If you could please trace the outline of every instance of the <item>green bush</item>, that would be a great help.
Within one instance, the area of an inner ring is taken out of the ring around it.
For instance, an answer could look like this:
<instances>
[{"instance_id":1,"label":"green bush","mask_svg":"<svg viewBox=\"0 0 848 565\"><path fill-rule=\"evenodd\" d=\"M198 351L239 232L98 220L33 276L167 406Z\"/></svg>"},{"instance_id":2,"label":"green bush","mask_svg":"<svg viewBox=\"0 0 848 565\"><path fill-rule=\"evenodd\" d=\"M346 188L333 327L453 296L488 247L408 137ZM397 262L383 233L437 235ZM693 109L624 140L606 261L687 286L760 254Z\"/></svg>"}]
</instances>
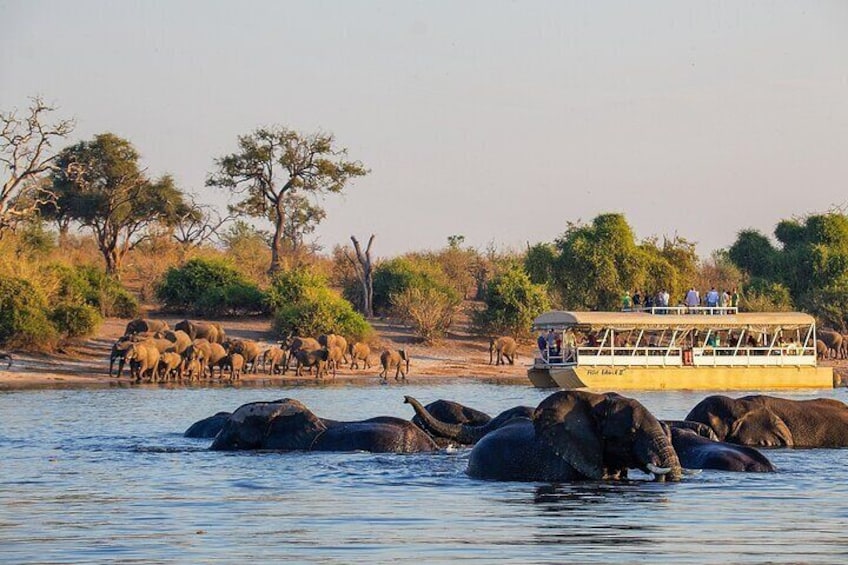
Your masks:
<instances>
[{"instance_id":1,"label":"green bush","mask_svg":"<svg viewBox=\"0 0 848 565\"><path fill-rule=\"evenodd\" d=\"M436 289L444 294L452 301L462 298L452 286L438 264L432 262L402 257L383 262L374 269L373 280L373 305L375 312L388 313L392 305L392 296L399 294L410 288L425 289Z\"/></svg>"},{"instance_id":2,"label":"green bush","mask_svg":"<svg viewBox=\"0 0 848 565\"><path fill-rule=\"evenodd\" d=\"M225 260L196 258L188 261L181 266L168 269L163 278L157 286L156 294L165 309L176 312L188 312L201 315L218 315L261 312L267 311L266 298L256 284L246 279L232 264Z\"/></svg>"},{"instance_id":3,"label":"green bush","mask_svg":"<svg viewBox=\"0 0 848 565\"><path fill-rule=\"evenodd\" d=\"M103 316L114 316L124 318L131 318L137 316L139 309L137 300L123 287L119 281L111 277L101 268L90 265L82 265L73 267L59 263L49 263L44 269L56 277L58 284L55 297L50 297L58 302L79 305L86 304L93 307Z\"/></svg>"},{"instance_id":4,"label":"green bush","mask_svg":"<svg viewBox=\"0 0 848 565\"><path fill-rule=\"evenodd\" d=\"M520 336L529 335L533 319L551 307L544 286L533 284L525 271L519 267L511 267L492 279L488 284L485 299L486 309L473 313L473 323L476 330L482 334L506 334Z\"/></svg>"},{"instance_id":5,"label":"green bush","mask_svg":"<svg viewBox=\"0 0 848 565\"><path fill-rule=\"evenodd\" d=\"M337 333L354 340L365 340L372 332L371 327L361 315L355 311L351 304L328 287L324 278L305 269L297 269L277 273L268 292L268 302L274 310L274 330L281 338L291 334L316 336L325 333Z\"/></svg>"},{"instance_id":6,"label":"green bush","mask_svg":"<svg viewBox=\"0 0 848 565\"><path fill-rule=\"evenodd\" d=\"M8 348L41 351L49 350L55 347L59 337L57 332L46 315L46 300L30 282L19 278L0 276L0 345Z\"/></svg>"},{"instance_id":7,"label":"green bush","mask_svg":"<svg viewBox=\"0 0 848 565\"><path fill-rule=\"evenodd\" d=\"M64 303L57 306L51 311L49 316L50 320L54 326L60 333L66 337L78 337L91 335L95 332L102 319L98 311L93 307L87 304L72 304Z\"/></svg>"},{"instance_id":8,"label":"green bush","mask_svg":"<svg viewBox=\"0 0 848 565\"><path fill-rule=\"evenodd\" d=\"M408 288L402 292L392 295L393 315L397 317L412 328L415 334L426 343L431 344L445 336L462 301L457 298L452 298L445 293L435 288Z\"/></svg>"}]
</instances>

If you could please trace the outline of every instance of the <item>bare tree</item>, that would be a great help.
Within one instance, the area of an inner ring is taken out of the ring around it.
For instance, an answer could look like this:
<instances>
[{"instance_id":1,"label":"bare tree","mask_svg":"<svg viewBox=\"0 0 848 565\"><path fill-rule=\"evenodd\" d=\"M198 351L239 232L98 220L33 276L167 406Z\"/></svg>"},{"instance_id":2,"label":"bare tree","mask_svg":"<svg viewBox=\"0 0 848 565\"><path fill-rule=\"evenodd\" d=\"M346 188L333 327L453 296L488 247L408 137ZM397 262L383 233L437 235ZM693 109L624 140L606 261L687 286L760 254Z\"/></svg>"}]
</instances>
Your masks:
<instances>
[{"instance_id":1,"label":"bare tree","mask_svg":"<svg viewBox=\"0 0 848 565\"><path fill-rule=\"evenodd\" d=\"M48 113L55 111L54 107L48 105L39 97L32 97L27 115L19 116L16 110L6 113L0 111L0 161L3 171L3 184L0 190L0 236L5 229L13 229L22 220L31 216L37 208L52 200L53 196L49 183L39 182L44 174L52 170L56 155L52 150L51 142L55 139L65 138L74 128L74 120L59 120L53 123L46 123Z\"/></svg>"},{"instance_id":2,"label":"bare tree","mask_svg":"<svg viewBox=\"0 0 848 565\"><path fill-rule=\"evenodd\" d=\"M220 214L210 207L199 204L192 198L186 207L177 217L173 230L173 238L182 246L186 248L197 247L208 241L217 234L219 229L227 222L233 219L232 214L222 218Z\"/></svg>"},{"instance_id":3,"label":"bare tree","mask_svg":"<svg viewBox=\"0 0 848 565\"><path fill-rule=\"evenodd\" d=\"M369 318L373 317L373 267L370 252L375 236L373 233L369 239L365 252L363 253L359 242L355 236L350 236L356 253L356 261L346 251L345 255L354 267L358 278L362 286L362 312L365 317Z\"/></svg>"}]
</instances>

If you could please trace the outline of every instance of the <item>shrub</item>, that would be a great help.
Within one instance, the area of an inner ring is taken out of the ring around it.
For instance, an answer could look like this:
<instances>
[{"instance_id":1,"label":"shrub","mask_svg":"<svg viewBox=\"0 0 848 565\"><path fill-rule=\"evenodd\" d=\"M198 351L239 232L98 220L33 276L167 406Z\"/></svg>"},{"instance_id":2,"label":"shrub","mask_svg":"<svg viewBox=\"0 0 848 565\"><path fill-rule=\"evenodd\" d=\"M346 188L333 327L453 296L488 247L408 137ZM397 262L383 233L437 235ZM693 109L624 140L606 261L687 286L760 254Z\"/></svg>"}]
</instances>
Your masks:
<instances>
[{"instance_id":1,"label":"shrub","mask_svg":"<svg viewBox=\"0 0 848 565\"><path fill-rule=\"evenodd\" d=\"M488 284L485 299L486 309L473 313L473 323L478 332L485 334L495 334L506 333L519 336L529 335L534 318L551 307L544 286L533 284L524 270L519 267L514 266L495 276Z\"/></svg>"},{"instance_id":2,"label":"shrub","mask_svg":"<svg viewBox=\"0 0 848 565\"><path fill-rule=\"evenodd\" d=\"M368 338L372 332L371 327L361 315L355 311L350 303L335 292L327 287L325 278L306 269L296 269L281 272L276 275L268 292L268 302L274 311L274 330L281 338L292 333L302 335L318 335L324 333L337 333L354 340L363 340Z\"/></svg>"},{"instance_id":3,"label":"shrub","mask_svg":"<svg viewBox=\"0 0 848 565\"><path fill-rule=\"evenodd\" d=\"M380 264L375 268L373 278L373 306L375 311L385 313L391 309L393 295L399 294L410 288L426 289L431 288L436 289L448 296L452 301L460 298L458 293L450 284L445 274L435 262L402 257L390 260Z\"/></svg>"},{"instance_id":4,"label":"shrub","mask_svg":"<svg viewBox=\"0 0 848 565\"><path fill-rule=\"evenodd\" d=\"M56 329L66 337L78 337L91 335L95 332L102 319L98 311L93 307L87 304L72 304L64 303L57 306L51 311L49 316L50 320Z\"/></svg>"},{"instance_id":5,"label":"shrub","mask_svg":"<svg viewBox=\"0 0 848 565\"><path fill-rule=\"evenodd\" d=\"M416 335L426 343L431 344L444 337L449 328L461 302L458 298L453 297L435 288L409 288L392 296L393 315L412 327Z\"/></svg>"},{"instance_id":6,"label":"shrub","mask_svg":"<svg viewBox=\"0 0 848 565\"><path fill-rule=\"evenodd\" d=\"M0 276L0 345L11 348L40 351L45 351L54 348L58 340L58 333L46 316L46 302L44 297L30 282L19 278Z\"/></svg>"},{"instance_id":7,"label":"shrub","mask_svg":"<svg viewBox=\"0 0 848 565\"><path fill-rule=\"evenodd\" d=\"M62 303L79 305L86 304L93 307L103 316L115 316L123 318L132 318L138 314L138 302L121 284L118 280L108 275L104 269L90 265L82 265L73 267L59 263L50 263L44 267L45 272L52 274L57 280L55 295L49 298Z\"/></svg>"},{"instance_id":8,"label":"shrub","mask_svg":"<svg viewBox=\"0 0 848 565\"><path fill-rule=\"evenodd\" d=\"M196 258L188 261L181 266L168 269L156 290L156 294L165 309L177 312L188 312L204 315L215 315L265 311L265 297L256 284L249 281L226 260Z\"/></svg>"}]
</instances>

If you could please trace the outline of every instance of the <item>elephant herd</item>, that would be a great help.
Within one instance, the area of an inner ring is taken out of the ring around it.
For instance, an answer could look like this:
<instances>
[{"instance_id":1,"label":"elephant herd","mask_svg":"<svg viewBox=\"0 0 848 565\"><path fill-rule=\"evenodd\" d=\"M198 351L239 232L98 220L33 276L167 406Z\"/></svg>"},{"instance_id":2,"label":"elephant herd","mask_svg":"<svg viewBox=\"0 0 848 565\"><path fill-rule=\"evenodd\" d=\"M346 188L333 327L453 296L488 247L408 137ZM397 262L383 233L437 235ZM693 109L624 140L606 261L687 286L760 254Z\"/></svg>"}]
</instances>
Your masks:
<instances>
[{"instance_id":1,"label":"elephant herd","mask_svg":"<svg viewBox=\"0 0 848 565\"><path fill-rule=\"evenodd\" d=\"M273 346L251 340L230 338L219 323L184 320L176 324L172 331L166 321L150 319L136 319L127 324L124 335L113 344L109 359L109 377L117 364L116 376L120 378L125 365L129 364L131 378L138 382L190 381L215 378L215 369L218 368L218 379L238 380L243 372L257 373L260 366L266 374L286 373L293 362L296 376L300 376L305 368L319 380L331 371L334 378L341 363L348 364L351 369L371 369L371 350L368 344L360 342L349 344L343 336L331 334L322 335L317 338L291 336ZM409 358L405 350L386 349L380 354L381 380L386 381L390 371L394 371L396 380L405 380L409 369Z\"/></svg>"},{"instance_id":2,"label":"elephant herd","mask_svg":"<svg viewBox=\"0 0 848 565\"><path fill-rule=\"evenodd\" d=\"M574 390L555 392L535 407L516 406L494 417L456 402L439 400L425 406L410 396L404 398L416 414L411 420L385 416L349 422L320 418L298 400L290 399L245 404L232 413L222 412L193 424L185 433L186 437L213 438L210 450L355 451L406 453L434 452L450 445L470 448L466 473L473 478L492 480L556 482L578 480L613 480L626 478L629 469L638 469L661 481L679 481L687 470L707 469L744 472L773 472L775 466L755 447L833 448L848 447L848 405L830 398L800 401L758 395L735 399L721 395L709 396L696 405L683 420L659 420L640 402L614 393L600 394Z\"/></svg>"}]
</instances>

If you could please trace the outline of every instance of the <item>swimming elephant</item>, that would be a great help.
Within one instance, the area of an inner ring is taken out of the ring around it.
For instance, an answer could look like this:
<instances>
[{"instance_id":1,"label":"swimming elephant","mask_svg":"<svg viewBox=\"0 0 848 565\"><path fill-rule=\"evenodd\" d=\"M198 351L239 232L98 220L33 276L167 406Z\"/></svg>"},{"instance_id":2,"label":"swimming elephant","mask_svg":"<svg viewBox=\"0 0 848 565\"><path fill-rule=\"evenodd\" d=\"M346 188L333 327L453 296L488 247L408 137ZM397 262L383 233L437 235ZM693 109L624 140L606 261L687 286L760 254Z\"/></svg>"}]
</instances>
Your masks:
<instances>
[{"instance_id":1,"label":"swimming elephant","mask_svg":"<svg viewBox=\"0 0 848 565\"><path fill-rule=\"evenodd\" d=\"M410 396L405 396L405 402L410 404L417 413L412 421L421 427L439 441L444 440L461 445L473 445L486 435L502 427L510 421L517 418L532 418L535 409L531 407L517 406L502 412L497 416L493 418L483 413L455 402L443 401L437 401L424 407L414 398ZM435 411L430 410L430 406L435 406Z\"/></svg>"},{"instance_id":2,"label":"swimming elephant","mask_svg":"<svg viewBox=\"0 0 848 565\"><path fill-rule=\"evenodd\" d=\"M270 402L258 402L246 404L237 409L226 421L209 449L228 451L234 450L327 451L364 451L384 453L408 453L437 451L438 447L428 435L409 421L387 416L352 422L342 422L319 418L300 402L292 399L283 399Z\"/></svg>"},{"instance_id":3,"label":"swimming elephant","mask_svg":"<svg viewBox=\"0 0 848 565\"><path fill-rule=\"evenodd\" d=\"M571 390L554 393L539 404L530 418L515 418L481 438L470 452L467 472L471 477L494 480L539 481L561 481L626 477L628 468L636 468L655 475L656 480L679 480L682 473L680 462L660 422L639 402L614 393L600 394Z\"/></svg>"},{"instance_id":4,"label":"swimming elephant","mask_svg":"<svg viewBox=\"0 0 848 565\"><path fill-rule=\"evenodd\" d=\"M496 365L504 365L504 358L508 361L510 365L513 365L518 345L514 338L505 336L497 338L491 338L489 346L490 359L489 364L493 364L493 354L496 353L495 362Z\"/></svg>"},{"instance_id":5,"label":"swimming elephant","mask_svg":"<svg viewBox=\"0 0 848 565\"><path fill-rule=\"evenodd\" d=\"M684 469L707 469L740 472L771 472L775 471L773 464L762 454L754 448L716 441L707 438L700 435L694 430L680 427L671 427L669 431L671 438L672 444Z\"/></svg>"},{"instance_id":6,"label":"swimming elephant","mask_svg":"<svg viewBox=\"0 0 848 565\"><path fill-rule=\"evenodd\" d=\"M762 395L748 396L736 399L720 395L706 397L686 415L686 420L704 423L712 428L719 440L744 445L766 447L848 447L848 405L833 399L792 400Z\"/></svg>"},{"instance_id":7,"label":"swimming elephant","mask_svg":"<svg viewBox=\"0 0 848 565\"><path fill-rule=\"evenodd\" d=\"M183 433L184 437L191 438L195 438L210 439L215 437L223 427L225 422L229 419L231 413L222 411L194 423Z\"/></svg>"}]
</instances>

